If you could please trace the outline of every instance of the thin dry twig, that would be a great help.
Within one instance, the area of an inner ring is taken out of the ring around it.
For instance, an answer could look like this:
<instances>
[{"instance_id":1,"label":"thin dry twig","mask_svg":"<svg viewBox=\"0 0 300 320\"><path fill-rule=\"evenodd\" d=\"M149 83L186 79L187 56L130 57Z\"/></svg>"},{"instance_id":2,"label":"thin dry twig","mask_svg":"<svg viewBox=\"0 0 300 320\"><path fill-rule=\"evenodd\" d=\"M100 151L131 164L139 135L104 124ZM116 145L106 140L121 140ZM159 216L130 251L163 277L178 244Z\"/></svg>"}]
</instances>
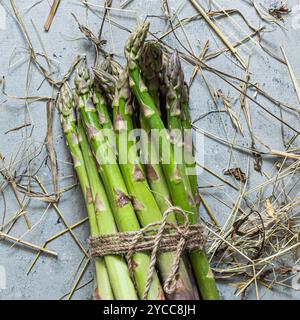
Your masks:
<instances>
[{"instance_id":1,"label":"thin dry twig","mask_svg":"<svg viewBox=\"0 0 300 320\"><path fill-rule=\"evenodd\" d=\"M64 217L64 216L58 207L55 203L52 203L52 205L55 210L56 211L63 222L68 229L71 235L74 239L76 243L81 250L84 254L84 255L88 257L89 256L87 252L73 231L68 224ZM47 191L37 176L34 177L41 189L46 195L47 193Z\"/></svg>"},{"instance_id":2,"label":"thin dry twig","mask_svg":"<svg viewBox=\"0 0 300 320\"><path fill-rule=\"evenodd\" d=\"M229 116L232 123L236 130L243 134L243 131L242 126L238 118L232 109L229 99L223 93L221 89L219 89L215 94L216 97L220 98L224 106L225 110Z\"/></svg>"},{"instance_id":3,"label":"thin dry twig","mask_svg":"<svg viewBox=\"0 0 300 320\"><path fill-rule=\"evenodd\" d=\"M55 252L44 248L29 242L10 235L2 232L0 230L0 238L2 238L11 241L15 244L20 244L32 249L40 252L43 253L57 257L58 256Z\"/></svg>"},{"instance_id":4,"label":"thin dry twig","mask_svg":"<svg viewBox=\"0 0 300 320\"><path fill-rule=\"evenodd\" d=\"M283 55L286 62L291 79L295 88L296 93L297 95L298 101L300 104L300 86L297 79L292 67L290 63L284 50L283 46L280 47Z\"/></svg>"},{"instance_id":5,"label":"thin dry twig","mask_svg":"<svg viewBox=\"0 0 300 320\"><path fill-rule=\"evenodd\" d=\"M48 244L57 239L63 235L69 232L69 229L73 230L87 221L88 221L88 218L85 218L74 224L69 227L71 228L67 228L55 235L46 240L42 247L40 248L45 249ZM27 274L29 274L38 260L41 255L42 251L41 249L37 254L35 258L30 265L27 271Z\"/></svg>"},{"instance_id":6,"label":"thin dry twig","mask_svg":"<svg viewBox=\"0 0 300 320\"><path fill-rule=\"evenodd\" d=\"M56 12L60 3L60 0L53 0L53 4L52 4L50 12L46 21L44 25L44 29L47 33L49 30L51 25Z\"/></svg>"},{"instance_id":7,"label":"thin dry twig","mask_svg":"<svg viewBox=\"0 0 300 320\"><path fill-rule=\"evenodd\" d=\"M54 190L56 197L56 201L58 201L60 196L59 192L58 179L58 175L57 162L56 155L53 138L53 130L52 126L53 120L53 110L54 110L52 102L48 102L46 106L47 116L47 144L46 144L49 156L50 161L51 171L53 179Z\"/></svg>"},{"instance_id":8,"label":"thin dry twig","mask_svg":"<svg viewBox=\"0 0 300 320\"><path fill-rule=\"evenodd\" d=\"M19 195L17 189L17 185L13 176L9 170L9 168L7 168L5 164L4 158L0 153L0 159L2 160L4 167L5 171L4 176L6 180L7 180L11 187L18 203L21 209L22 215L24 218L28 229L31 229L31 224L27 216L27 214L25 208Z\"/></svg>"}]
</instances>

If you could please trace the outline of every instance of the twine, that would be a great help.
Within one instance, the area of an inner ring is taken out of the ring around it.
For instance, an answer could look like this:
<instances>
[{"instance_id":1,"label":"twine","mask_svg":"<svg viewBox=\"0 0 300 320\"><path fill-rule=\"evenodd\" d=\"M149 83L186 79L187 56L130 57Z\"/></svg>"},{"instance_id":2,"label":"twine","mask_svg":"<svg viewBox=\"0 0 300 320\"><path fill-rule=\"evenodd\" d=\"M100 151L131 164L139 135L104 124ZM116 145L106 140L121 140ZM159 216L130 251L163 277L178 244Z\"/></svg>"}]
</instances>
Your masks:
<instances>
[{"instance_id":1,"label":"twine","mask_svg":"<svg viewBox=\"0 0 300 320\"><path fill-rule=\"evenodd\" d=\"M195 249L199 249L203 247L204 239L203 227L199 224L191 225L190 226L188 216L181 208L172 206L164 212L162 220L158 222L150 224L140 230L132 232L123 232L114 234L104 235L89 238L89 243L91 250L92 257L103 257L107 255L125 255L127 259L130 273L133 280L134 266L133 255L137 252L151 251L151 256L147 279L143 296L143 299L146 300L150 289L155 271L155 267L157 259L158 252L176 252L172 265L170 273L163 286L164 290L167 294L173 293L176 289L176 276L178 272L181 257L185 249L190 251ZM175 212L181 214L184 220L183 224L179 226L174 224L168 223L167 218Z\"/></svg>"}]
</instances>

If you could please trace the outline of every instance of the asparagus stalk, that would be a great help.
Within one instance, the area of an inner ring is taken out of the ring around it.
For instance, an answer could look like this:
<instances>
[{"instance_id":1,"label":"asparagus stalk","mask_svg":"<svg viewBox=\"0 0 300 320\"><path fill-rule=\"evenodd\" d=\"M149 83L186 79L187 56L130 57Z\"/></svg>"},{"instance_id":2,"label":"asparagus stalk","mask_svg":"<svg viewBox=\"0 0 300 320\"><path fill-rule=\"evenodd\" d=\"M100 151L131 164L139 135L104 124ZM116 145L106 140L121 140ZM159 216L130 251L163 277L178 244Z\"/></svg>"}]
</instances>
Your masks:
<instances>
[{"instance_id":1,"label":"asparagus stalk","mask_svg":"<svg viewBox=\"0 0 300 320\"><path fill-rule=\"evenodd\" d=\"M129 38L125 47L125 55L128 61L129 74L130 78L130 86L140 104L143 114L147 121L151 129L158 129L162 131L161 139L155 141L157 146L168 145L169 136L163 131L165 127L154 102L141 78L139 63L141 51L143 45L149 28L149 23L146 22L135 31ZM181 207L184 210L189 213L189 219L191 224L198 223L199 218L197 211L196 204L193 197L190 193L190 185L187 185L187 179L181 176L181 172L174 158L174 148L171 144L170 153L170 159L169 164L162 163L162 167L167 180L169 190L174 204ZM212 273L210 269L208 261L204 252L197 250L189 253L192 265L199 288L203 299L219 299L219 295L217 291L215 281Z\"/></svg>"},{"instance_id":2,"label":"asparagus stalk","mask_svg":"<svg viewBox=\"0 0 300 320\"><path fill-rule=\"evenodd\" d=\"M91 145L92 151L99 166L99 172L103 181L113 210L116 223L119 231L136 231L141 228L137 219L118 164L116 160L115 155L111 146L103 134L101 125L98 118L96 109L90 100L91 88L92 84L87 70L85 64L81 64L77 71L76 80L76 87L79 98L77 106L86 129L89 141ZM145 253L136 253L133 258L134 260L134 275L139 295L142 299L145 288L150 261L149 255ZM153 279L148 295L148 299L153 300L159 300L164 299L164 295L156 273L155 272Z\"/></svg>"},{"instance_id":3,"label":"asparagus stalk","mask_svg":"<svg viewBox=\"0 0 300 320\"><path fill-rule=\"evenodd\" d=\"M196 171L196 164L193 152L192 137L192 131L189 114L188 101L189 94L187 85L184 82L184 75L182 71L179 57L176 50L171 56L168 66L166 69L166 86L168 91L167 96L168 121L169 129L179 129L184 131L186 147L184 150L184 159L188 163L182 162L182 172L188 170L188 177L194 199L198 209L201 199L200 193L198 191L198 187ZM206 292L208 292L212 289L217 292L213 287L213 283L211 281L207 281L206 272L212 274L206 257L204 251L192 258L199 263L194 263L197 269L196 274L202 283L202 287L200 290L204 298L206 297ZM203 266L203 270L199 269L202 264ZM207 299L211 299L209 295Z\"/></svg>"},{"instance_id":4,"label":"asparagus stalk","mask_svg":"<svg viewBox=\"0 0 300 320\"><path fill-rule=\"evenodd\" d=\"M117 136L117 142L119 157L120 160L121 153L127 155L119 164L130 195L133 199L134 207L142 227L151 223L161 221L162 215L152 192L144 175L141 163L134 142L128 139L128 135L133 132L132 109L130 98L130 91L127 72L123 70L120 71L116 82L115 97L113 102L114 126ZM168 299L178 300L189 299L193 299L192 287L189 278L188 274L182 261L181 261L177 278L176 289L174 293L168 295ZM173 253L167 252L158 254L158 265L162 279L166 282L175 257ZM106 74L102 72L102 82L109 81Z\"/></svg>"},{"instance_id":5,"label":"asparagus stalk","mask_svg":"<svg viewBox=\"0 0 300 320\"><path fill-rule=\"evenodd\" d=\"M68 147L73 159L74 168L77 174L84 197L89 218L90 230L92 236L98 236L99 232L95 212L95 210L90 190L90 186L81 151L80 150L77 136L77 132L75 124L76 120L73 105L73 100L70 91L66 85L64 85L61 90L58 101L58 105L60 112L60 117L62 126ZM97 287L95 296L105 300L113 300L114 297L106 267L102 258L95 258L95 265L96 283Z\"/></svg>"},{"instance_id":6,"label":"asparagus stalk","mask_svg":"<svg viewBox=\"0 0 300 320\"><path fill-rule=\"evenodd\" d=\"M181 106L183 100L185 102L188 97L183 95L184 82L184 76L177 51L175 50L169 57L169 59L165 60L164 75L164 79L166 91L166 102L167 124L169 131L175 133L173 139L175 153L178 157L181 176L185 179L185 184L190 186L190 191L196 203L197 211L199 203L196 191L198 191L197 178L193 170L193 175L191 176L191 172L187 171L192 169L187 165L190 163L196 163L192 153L191 135L191 128L187 129L183 120ZM195 170L195 167L191 168ZM190 185L192 181L193 185ZM192 177L196 179L191 179Z\"/></svg>"},{"instance_id":7,"label":"asparagus stalk","mask_svg":"<svg viewBox=\"0 0 300 320\"><path fill-rule=\"evenodd\" d=\"M117 229L105 190L98 173L96 162L92 155L84 129L79 120L78 128L79 136L79 142L82 152L91 188L91 192L95 208L96 217L100 234L113 234L117 233ZM108 255L104 257L109 275L111 285L116 299L119 300L135 300L138 298L134 288L126 262L123 257L112 255Z\"/></svg>"},{"instance_id":8,"label":"asparagus stalk","mask_svg":"<svg viewBox=\"0 0 300 320\"><path fill-rule=\"evenodd\" d=\"M188 145L186 148L187 153L186 156L188 160L186 166L189 171L189 175L188 175L192 191L197 206L199 209L200 202L203 201L204 205L206 205L200 194L198 190L198 184L196 170L196 163L193 150L192 135L192 129L189 111L189 91L188 87L186 83L183 84L181 99L181 107L182 127L186 134L191 136L187 136L187 141ZM214 286L210 281L206 281L206 271L209 275L211 272L204 251L202 251L198 256L193 258L198 262L197 266L203 266L203 270L198 270L200 271L195 273L198 274L203 285L201 292L204 298L206 297L206 292L210 292L212 286L213 287L212 291L216 291L212 296L208 294L207 299L220 299L219 295Z\"/></svg>"},{"instance_id":9,"label":"asparagus stalk","mask_svg":"<svg viewBox=\"0 0 300 320\"><path fill-rule=\"evenodd\" d=\"M187 83L184 83L183 85L181 97L181 111L182 127L185 133L185 137L187 140L187 144L185 149L186 151L185 159L187 160L186 166L188 170L188 176L190 183L192 192L194 196L195 201L198 207L199 207L201 199L200 194L198 190L198 185L196 169L196 163L194 155L193 145L192 138L192 129L190 116L189 111L189 91Z\"/></svg>"},{"instance_id":10,"label":"asparagus stalk","mask_svg":"<svg viewBox=\"0 0 300 320\"><path fill-rule=\"evenodd\" d=\"M142 112L140 115L140 126L148 136L148 140L142 144L144 160L148 180L157 202L162 212L168 209L172 204L171 198L161 165L159 163L159 157L156 149L151 145L151 130ZM141 54L141 73L150 94L156 103L155 97L164 98L166 92L165 82L162 80L166 65L166 60L162 50L158 43L155 41L149 41L144 44ZM175 215L169 217L169 222L175 223L176 221ZM155 104L160 107L160 102ZM160 112L165 110L160 108ZM163 94L159 93L163 90ZM164 112L161 116L166 113Z\"/></svg>"},{"instance_id":11,"label":"asparagus stalk","mask_svg":"<svg viewBox=\"0 0 300 320\"><path fill-rule=\"evenodd\" d=\"M95 87L92 96L92 100L94 104L98 114L98 118L101 125L103 129L112 129L112 124L108 110L107 106L107 102L104 96L101 92L100 87L99 89L96 85Z\"/></svg>"},{"instance_id":12,"label":"asparagus stalk","mask_svg":"<svg viewBox=\"0 0 300 320\"><path fill-rule=\"evenodd\" d=\"M184 81L184 76L181 67L179 57L177 51L174 51L170 56L166 64L164 76L166 91L167 126L169 130L172 135L171 141L174 145L175 160L179 167L180 175L184 181L184 184L190 197L194 199L191 187L188 176L186 170L184 161L185 153L184 155L185 150L183 147L183 133L181 121L181 110L180 106L181 98L182 94L181 94Z\"/></svg>"},{"instance_id":13,"label":"asparagus stalk","mask_svg":"<svg viewBox=\"0 0 300 320\"><path fill-rule=\"evenodd\" d=\"M147 179L153 192L154 196L159 207L162 213L170 207L172 206L172 202L165 177L162 168L159 163L158 153L157 155L156 149L151 146L151 140L150 129L146 120L144 116L140 114L140 121L141 129L147 133L147 140L142 142L142 155L144 158L144 162L146 167L146 171ZM169 215L169 223L176 223L176 219L175 215Z\"/></svg>"},{"instance_id":14,"label":"asparagus stalk","mask_svg":"<svg viewBox=\"0 0 300 320\"><path fill-rule=\"evenodd\" d=\"M100 123L103 129L113 129L113 126L111 118L112 114L111 109L108 109L108 103L111 104L114 99L114 93L115 87L114 83L115 79L111 77L110 81L101 82L95 83L93 97L93 102L96 108L99 118ZM109 74L118 74L119 70L121 66L114 60L109 55L104 61L101 66L101 70L105 70ZM93 68L94 73L97 79L97 72L98 68Z\"/></svg>"}]
</instances>

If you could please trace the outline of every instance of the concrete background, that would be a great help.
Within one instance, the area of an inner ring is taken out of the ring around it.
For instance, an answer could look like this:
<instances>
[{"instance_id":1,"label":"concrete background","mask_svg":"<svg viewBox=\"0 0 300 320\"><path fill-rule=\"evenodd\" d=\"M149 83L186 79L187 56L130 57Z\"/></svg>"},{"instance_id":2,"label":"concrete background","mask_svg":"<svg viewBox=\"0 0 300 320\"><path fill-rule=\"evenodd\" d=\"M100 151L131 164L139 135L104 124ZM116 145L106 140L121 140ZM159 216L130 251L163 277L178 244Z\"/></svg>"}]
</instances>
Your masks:
<instances>
[{"instance_id":1,"label":"concrete background","mask_svg":"<svg viewBox=\"0 0 300 320\"><path fill-rule=\"evenodd\" d=\"M7 11L0 10L0 18L6 21L0 25L0 75L5 77L5 91L8 96L2 94L0 98L0 152L4 156L7 166L12 160L17 166L11 170L18 176L24 173L24 169L29 167L31 175L38 170L38 175L45 185L49 192L53 191L49 162L45 163L46 149L41 147L46 135L46 102L31 102L13 98L28 96L50 96L54 93L34 66L29 64L28 47L15 20ZM77 268L83 255L68 233L50 244L48 248L58 253L58 259L42 255L31 272L27 276L27 270L36 254L32 251L15 246L3 240L0 243L0 265L6 269L6 289L0 289L0 299L58 299L64 296L71 288L78 273ZM43 25L50 9L48 1L38 1L34 7L35 0L25 2L17 0L16 4L21 13L35 50L43 54L43 46L53 64L53 77L59 80L67 70L77 54L87 54L92 59L93 48L81 35L73 18L70 13L74 12L81 22L97 33L103 12L102 8L92 6L94 12L85 8L81 1L61 1L49 33L43 32ZM300 48L300 13L298 0L287 1L289 6L293 11L278 25L266 23L259 18L249 1L219 0L215 2L224 8L238 8L256 28L265 25L269 32L263 35L267 45L276 55L281 56L280 45L284 47L286 53L299 80L300 74L299 52ZM251 79L277 99L298 107L297 97L286 66L280 63L262 51L253 39L238 49L246 62L251 55L249 68L251 75ZM65 228L54 210L44 202L33 200L27 206L28 215L34 227L29 234L23 219L19 219L12 232L13 236L41 245L50 237ZM132 30L138 18L142 20L148 15L157 17L151 17L151 30L155 32L166 28L161 15L160 0L145 1L134 0L125 8L132 11L121 12L113 10L109 13L111 18ZM275 149L283 150L280 124L255 105L250 103L250 108L254 132L266 144ZM229 148L208 138L200 139L197 146L200 153L200 161L221 175L223 171L228 165L230 154ZM62 136L58 116L55 112L54 121L54 135L61 189L75 182L69 156ZM197 21L185 27L194 51L198 55L206 41L210 40L210 53L224 47L203 21ZM85 217L86 214L79 187L63 194L58 206L70 225ZM197 75L191 91L191 101L192 119L196 118L215 108L202 78ZM238 194L224 186L218 189L202 188L203 194L220 222L225 221L229 211L226 206L222 207L210 194L233 203ZM224 126L229 137L233 137L234 131L227 115L213 113L197 123L202 128L220 137L224 137ZM233 43L251 32L239 16L233 16L234 20L239 23L243 31L229 19L218 20L217 24ZM110 28L106 23L103 36L108 42L105 48L109 51L113 50L121 55L128 33L115 27ZM243 78L245 74L228 52L219 58L209 61L209 65L228 73ZM205 74L215 89L221 89L230 99L236 112L238 106L238 93L219 78L209 73ZM286 288L279 288L272 291L261 290L264 299L300 299L299 293ZM10 189L6 188L5 192L6 208L6 222L19 208ZM247 172L248 156L235 151L231 167L238 166ZM264 178L253 170L253 159L250 157L250 173L249 188L259 184ZM234 288L222 283L218 283L223 299L240 299L234 296ZM91 299L92 282L74 294L74 299ZM87 248L88 225L85 224L76 229L76 235ZM199 172L199 186L220 183L207 173ZM299 119L291 112L284 112L283 119L300 130ZM192 16L196 12L187 0L179 14L180 18ZM245 122L241 120L246 136L238 136L236 143L246 146L250 144ZM279 116L279 109L261 96L259 100L273 113ZM92 277L92 269L90 265L80 284L88 282ZM4 132L25 123L30 123L31 126L6 134ZM174 36L169 36L165 39L170 45L180 48ZM273 161L264 161L264 172L270 172ZM0 222L5 208L4 199L0 197ZM170 9L174 10L182 2L169 0ZM278 1L256 1L267 8ZM247 291L246 299L256 298L252 289ZM188 79L192 71L192 66L184 65ZM189 45L179 29L178 34L185 46ZM11 10L10 1L6 0L0 3ZM30 153L38 154L32 162L26 155ZM292 136L292 131L285 128L284 133L287 138ZM120 7L120 1L114 0L113 7ZM102 6L103 0L90 2ZM207 9L209 1L202 1ZM39 189L33 184L34 191ZM39 58L45 66L45 61ZM297 187L294 192L300 191Z\"/></svg>"}]
</instances>

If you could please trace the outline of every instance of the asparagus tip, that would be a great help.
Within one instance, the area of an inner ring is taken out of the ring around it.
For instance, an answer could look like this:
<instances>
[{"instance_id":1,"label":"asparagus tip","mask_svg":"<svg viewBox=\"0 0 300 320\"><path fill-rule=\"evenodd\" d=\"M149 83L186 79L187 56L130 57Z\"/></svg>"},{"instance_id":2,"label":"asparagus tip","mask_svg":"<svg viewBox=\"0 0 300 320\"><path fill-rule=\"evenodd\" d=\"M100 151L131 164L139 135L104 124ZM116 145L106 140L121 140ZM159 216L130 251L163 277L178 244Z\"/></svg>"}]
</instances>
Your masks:
<instances>
[{"instance_id":1,"label":"asparagus tip","mask_svg":"<svg viewBox=\"0 0 300 320\"><path fill-rule=\"evenodd\" d=\"M169 56L168 62L166 63L164 75L165 84L167 92L167 109L170 109L171 115L175 116L180 114L180 106L181 98L184 82L184 75L182 70L179 56L176 50Z\"/></svg>"},{"instance_id":2,"label":"asparagus tip","mask_svg":"<svg viewBox=\"0 0 300 320\"><path fill-rule=\"evenodd\" d=\"M137 27L136 31L131 34L127 41L125 45L125 54L126 58L130 61L134 61L139 59L140 58L141 50L146 38L148 31L149 31L150 23L148 20L141 25Z\"/></svg>"},{"instance_id":3,"label":"asparagus tip","mask_svg":"<svg viewBox=\"0 0 300 320\"><path fill-rule=\"evenodd\" d=\"M112 55L108 55L104 61L101 66L101 69L114 76L117 77L120 73L122 69L122 67L115 59L114 60Z\"/></svg>"},{"instance_id":4,"label":"asparagus tip","mask_svg":"<svg viewBox=\"0 0 300 320\"><path fill-rule=\"evenodd\" d=\"M187 83L185 81L182 87L181 99L181 103L188 103L189 99L189 88Z\"/></svg>"},{"instance_id":5,"label":"asparagus tip","mask_svg":"<svg viewBox=\"0 0 300 320\"><path fill-rule=\"evenodd\" d=\"M87 67L87 63L85 58L84 60L79 63L76 71L75 82L76 90L79 95L83 95L89 93L91 86L91 81L88 68Z\"/></svg>"},{"instance_id":6,"label":"asparagus tip","mask_svg":"<svg viewBox=\"0 0 300 320\"><path fill-rule=\"evenodd\" d=\"M157 41L150 41L145 43L142 49L141 56L141 70L143 75L146 79L150 80L156 77L158 73L162 71L163 65L163 53L162 49L158 43Z\"/></svg>"},{"instance_id":7,"label":"asparagus tip","mask_svg":"<svg viewBox=\"0 0 300 320\"><path fill-rule=\"evenodd\" d=\"M61 114L66 116L70 114L70 113L73 108L73 96L70 88L67 83L64 83L61 88L59 93L57 102L58 108Z\"/></svg>"},{"instance_id":8,"label":"asparagus tip","mask_svg":"<svg viewBox=\"0 0 300 320\"><path fill-rule=\"evenodd\" d=\"M176 50L170 55L169 60L166 69L166 78L167 84L170 88L172 86L177 89L182 89L183 84L184 80L184 77L178 52Z\"/></svg>"}]
</instances>

